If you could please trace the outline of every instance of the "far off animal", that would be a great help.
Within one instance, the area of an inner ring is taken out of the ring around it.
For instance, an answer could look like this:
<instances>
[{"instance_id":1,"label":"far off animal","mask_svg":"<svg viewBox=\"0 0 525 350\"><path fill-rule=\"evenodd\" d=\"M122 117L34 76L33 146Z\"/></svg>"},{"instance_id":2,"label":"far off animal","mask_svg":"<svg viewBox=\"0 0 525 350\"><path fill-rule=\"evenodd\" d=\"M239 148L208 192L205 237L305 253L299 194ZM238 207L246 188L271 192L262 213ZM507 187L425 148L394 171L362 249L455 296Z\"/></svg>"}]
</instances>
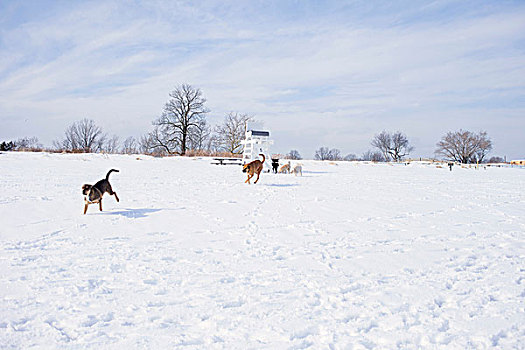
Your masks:
<instances>
[{"instance_id":1,"label":"far off animal","mask_svg":"<svg viewBox=\"0 0 525 350\"><path fill-rule=\"evenodd\" d=\"M119 170L111 169L107 174L105 179L98 181L95 185L85 184L82 187L82 192L84 196L85 207L84 208L84 214L86 214L89 205L99 203L99 210L102 211L102 198L105 192L115 196L116 201L119 202L119 199L116 192L114 192L109 181L109 175L113 172L119 172Z\"/></svg>"},{"instance_id":2,"label":"far off animal","mask_svg":"<svg viewBox=\"0 0 525 350\"><path fill-rule=\"evenodd\" d=\"M296 164L291 171L291 174L292 172L295 176L299 175L302 176L302 165L300 164Z\"/></svg>"},{"instance_id":3,"label":"far off animal","mask_svg":"<svg viewBox=\"0 0 525 350\"><path fill-rule=\"evenodd\" d=\"M257 174L257 178L254 183L255 185L259 179L260 174L263 169L263 165L265 161L265 155L263 154L258 154L263 157L262 161L260 160L255 160L251 162L244 165L242 171L246 173L247 173L248 177L246 181L245 180L245 184L246 182L250 184L250 179L256 174Z\"/></svg>"},{"instance_id":4,"label":"far off animal","mask_svg":"<svg viewBox=\"0 0 525 350\"><path fill-rule=\"evenodd\" d=\"M283 173L288 174L290 173L290 170L291 166L289 161L288 163L281 166L279 170L279 173Z\"/></svg>"}]
</instances>

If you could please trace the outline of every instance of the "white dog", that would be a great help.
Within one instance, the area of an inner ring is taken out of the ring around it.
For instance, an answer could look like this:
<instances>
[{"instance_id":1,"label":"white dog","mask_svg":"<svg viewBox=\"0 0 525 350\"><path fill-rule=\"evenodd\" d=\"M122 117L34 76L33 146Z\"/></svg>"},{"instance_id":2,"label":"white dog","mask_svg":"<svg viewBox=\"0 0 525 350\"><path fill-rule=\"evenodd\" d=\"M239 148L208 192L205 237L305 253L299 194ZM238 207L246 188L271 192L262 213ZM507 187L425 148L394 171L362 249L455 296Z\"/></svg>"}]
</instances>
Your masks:
<instances>
[{"instance_id":1,"label":"white dog","mask_svg":"<svg viewBox=\"0 0 525 350\"><path fill-rule=\"evenodd\" d=\"M292 173L296 176L299 174L301 177L302 175L302 165L300 164L298 164L294 166L291 172Z\"/></svg>"}]
</instances>

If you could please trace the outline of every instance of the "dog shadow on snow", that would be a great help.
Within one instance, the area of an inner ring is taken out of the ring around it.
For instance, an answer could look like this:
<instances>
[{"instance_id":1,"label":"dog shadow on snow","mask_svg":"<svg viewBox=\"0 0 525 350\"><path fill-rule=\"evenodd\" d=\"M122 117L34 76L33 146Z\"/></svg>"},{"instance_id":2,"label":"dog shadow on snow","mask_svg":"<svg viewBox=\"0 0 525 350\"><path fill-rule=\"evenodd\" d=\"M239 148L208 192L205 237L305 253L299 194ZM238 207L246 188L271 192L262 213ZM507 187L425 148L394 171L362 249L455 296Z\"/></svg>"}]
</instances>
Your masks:
<instances>
[{"instance_id":1,"label":"dog shadow on snow","mask_svg":"<svg viewBox=\"0 0 525 350\"><path fill-rule=\"evenodd\" d=\"M161 211L163 209L148 209L144 208L138 209L130 209L126 208L124 209L119 209L121 210L103 212L100 214L107 215L117 215L124 216L130 218L144 218L148 216L149 216L149 214Z\"/></svg>"},{"instance_id":2,"label":"dog shadow on snow","mask_svg":"<svg viewBox=\"0 0 525 350\"><path fill-rule=\"evenodd\" d=\"M273 187L295 187L300 185L298 184L264 184L264 186Z\"/></svg>"}]
</instances>

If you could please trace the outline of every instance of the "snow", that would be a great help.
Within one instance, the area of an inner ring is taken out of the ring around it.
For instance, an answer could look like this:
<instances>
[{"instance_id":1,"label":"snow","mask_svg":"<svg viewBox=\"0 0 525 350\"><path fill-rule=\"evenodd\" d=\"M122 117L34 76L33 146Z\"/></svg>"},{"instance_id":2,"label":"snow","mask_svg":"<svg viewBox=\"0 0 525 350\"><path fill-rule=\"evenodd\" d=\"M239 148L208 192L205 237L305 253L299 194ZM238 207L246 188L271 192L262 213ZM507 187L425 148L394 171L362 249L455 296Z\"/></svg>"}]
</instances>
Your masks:
<instances>
[{"instance_id":1,"label":"snow","mask_svg":"<svg viewBox=\"0 0 525 350\"><path fill-rule=\"evenodd\" d=\"M303 176L263 173L258 184L247 185L240 167L211 165L211 159L87 154L0 153L0 348L75 348L286 349L505 348L522 348L525 343L525 205L525 170L516 168L439 168L431 164L418 163L394 165L345 162L338 163L303 161ZM96 183L111 167L121 170L109 179L121 202L106 194L103 213L93 204L83 216L82 183Z\"/></svg>"}]
</instances>

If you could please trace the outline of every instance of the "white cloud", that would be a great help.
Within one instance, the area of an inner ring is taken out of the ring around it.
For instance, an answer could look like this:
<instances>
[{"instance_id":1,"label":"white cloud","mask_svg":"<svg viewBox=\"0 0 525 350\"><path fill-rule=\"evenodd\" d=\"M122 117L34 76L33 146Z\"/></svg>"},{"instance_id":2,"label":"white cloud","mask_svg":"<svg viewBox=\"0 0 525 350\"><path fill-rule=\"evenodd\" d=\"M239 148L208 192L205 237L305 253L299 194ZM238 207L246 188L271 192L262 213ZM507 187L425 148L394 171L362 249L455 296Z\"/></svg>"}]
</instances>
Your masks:
<instances>
[{"instance_id":1,"label":"white cloud","mask_svg":"<svg viewBox=\"0 0 525 350\"><path fill-rule=\"evenodd\" d=\"M499 138L511 127L523 125L525 74L523 43L525 27L523 7L491 11L466 18L459 15L432 21L407 21L400 18L416 16L419 10L428 15L437 9L397 9L398 13L381 13L368 21L353 13L346 24L340 14L331 11L350 11L338 6L315 17L304 9L305 17L272 14L272 8L259 3L253 8L210 2L199 5L159 2L132 8L116 3L91 3L67 11L53 18L26 23L14 28L4 28L6 45L13 54L0 53L0 57L13 57L0 67L0 111L3 125L2 138L37 135L46 143L60 135L69 123L83 117L93 118L109 132L124 137L143 133L153 118L159 114L170 90L177 84L187 82L202 89L212 110L211 120L221 120L224 114L232 110L254 114L273 130L276 151L286 152L293 147L309 157L316 148L324 145L359 154L367 150L372 136L383 129L404 131L416 141L416 154L431 155L435 144L444 131L462 128L484 128L494 137L496 149L519 156L525 142L517 138L512 142ZM36 58L28 63L24 58L26 54ZM502 117L508 121L504 124L493 122ZM24 37L30 40L20 44L16 42ZM353 10L369 12L357 5Z\"/></svg>"}]
</instances>

